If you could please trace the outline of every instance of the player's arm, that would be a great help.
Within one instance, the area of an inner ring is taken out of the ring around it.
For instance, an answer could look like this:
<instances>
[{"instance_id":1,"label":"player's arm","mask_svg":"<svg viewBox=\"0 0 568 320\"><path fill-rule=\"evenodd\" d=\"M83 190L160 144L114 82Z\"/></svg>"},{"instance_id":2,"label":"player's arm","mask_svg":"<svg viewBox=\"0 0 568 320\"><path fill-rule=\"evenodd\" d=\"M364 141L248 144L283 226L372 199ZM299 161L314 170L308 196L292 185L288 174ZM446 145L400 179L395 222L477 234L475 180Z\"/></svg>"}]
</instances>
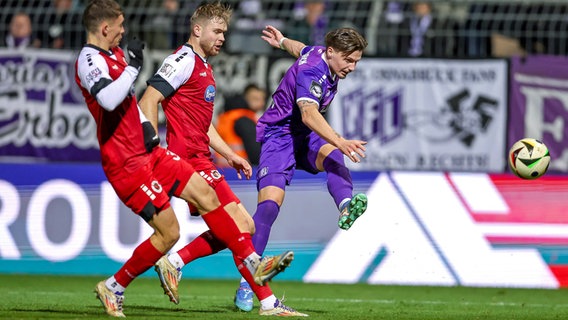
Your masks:
<instances>
[{"instance_id":1,"label":"player's arm","mask_svg":"<svg viewBox=\"0 0 568 320\"><path fill-rule=\"evenodd\" d=\"M165 58L157 72L151 78L147 80L147 88L139 102L141 109L144 114L152 124L156 131L158 129L158 112L159 104L166 98L174 94L181 85L187 81L193 72L194 61L191 59L180 59L180 54L176 53Z\"/></svg>"},{"instance_id":2,"label":"player's arm","mask_svg":"<svg viewBox=\"0 0 568 320\"><path fill-rule=\"evenodd\" d=\"M119 77L113 81L109 74L108 66L103 58L97 55L91 55L80 58L78 65L78 74L82 85L97 101L100 106L109 111L113 111L116 107L121 104L130 92L131 88L139 73L138 69L131 66L127 66Z\"/></svg>"},{"instance_id":3,"label":"player's arm","mask_svg":"<svg viewBox=\"0 0 568 320\"><path fill-rule=\"evenodd\" d=\"M319 105L314 101L310 99L300 99L296 102L301 112L302 121L305 125L329 143L336 147L344 154L349 157L352 162L360 162L359 157L363 158L364 156L366 142L358 140L347 140L340 135L329 125L323 116L319 111Z\"/></svg>"},{"instance_id":4,"label":"player's arm","mask_svg":"<svg viewBox=\"0 0 568 320\"><path fill-rule=\"evenodd\" d=\"M145 91L142 97L139 102L139 105L141 110L145 116L151 123L155 130L158 131L158 106L165 98L160 91L159 91L150 84Z\"/></svg>"},{"instance_id":5,"label":"player's arm","mask_svg":"<svg viewBox=\"0 0 568 320\"><path fill-rule=\"evenodd\" d=\"M221 137L218 132L212 124L210 124L208 132L208 136L210 140L210 146L217 152L225 158L231 167L236 168L239 180L241 177L241 170L245 177L249 180L252 175L252 168L248 161L241 157L233 151Z\"/></svg>"},{"instance_id":6,"label":"player's arm","mask_svg":"<svg viewBox=\"0 0 568 320\"><path fill-rule=\"evenodd\" d=\"M302 50L307 45L302 42L284 37L282 33L276 28L268 24L263 31L263 36L260 37L273 47L278 49L278 48L286 51L297 59L300 55Z\"/></svg>"}]
</instances>

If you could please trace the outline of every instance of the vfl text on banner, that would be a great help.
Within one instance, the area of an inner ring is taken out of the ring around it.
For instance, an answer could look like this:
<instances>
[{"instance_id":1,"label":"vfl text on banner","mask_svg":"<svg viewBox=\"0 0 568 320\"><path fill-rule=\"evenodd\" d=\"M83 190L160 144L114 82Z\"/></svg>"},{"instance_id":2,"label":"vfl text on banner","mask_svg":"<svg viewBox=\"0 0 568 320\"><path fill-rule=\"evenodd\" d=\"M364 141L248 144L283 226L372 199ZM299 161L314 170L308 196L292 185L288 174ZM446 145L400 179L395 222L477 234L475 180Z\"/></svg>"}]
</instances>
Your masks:
<instances>
[{"instance_id":1,"label":"vfl text on banner","mask_svg":"<svg viewBox=\"0 0 568 320\"><path fill-rule=\"evenodd\" d=\"M360 62L356 71L343 80L329 112L332 126L346 138L368 141L366 158L359 164L351 166L356 170L417 170L502 172L505 167L505 144L507 104L507 62L503 60L448 60L426 59L367 59Z\"/></svg>"},{"instance_id":2,"label":"vfl text on banner","mask_svg":"<svg viewBox=\"0 0 568 320\"><path fill-rule=\"evenodd\" d=\"M548 146L552 160L550 166L550 171L568 172L568 112L568 58L564 57L544 56L530 56L523 59L518 58L511 58L511 101L509 111L509 145L522 138L529 137L541 140Z\"/></svg>"}]
</instances>

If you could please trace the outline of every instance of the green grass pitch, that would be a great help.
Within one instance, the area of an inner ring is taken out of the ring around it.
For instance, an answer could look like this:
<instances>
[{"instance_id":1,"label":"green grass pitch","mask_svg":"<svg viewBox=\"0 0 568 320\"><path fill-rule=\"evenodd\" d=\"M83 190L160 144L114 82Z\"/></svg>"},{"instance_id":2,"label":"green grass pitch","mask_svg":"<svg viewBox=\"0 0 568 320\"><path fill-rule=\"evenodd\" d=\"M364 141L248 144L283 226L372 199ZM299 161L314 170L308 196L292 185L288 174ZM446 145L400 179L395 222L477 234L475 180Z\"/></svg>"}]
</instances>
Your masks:
<instances>
[{"instance_id":1,"label":"green grass pitch","mask_svg":"<svg viewBox=\"0 0 568 320\"><path fill-rule=\"evenodd\" d=\"M286 304L310 315L310 319L338 319L342 320L379 319L547 319L568 319L568 291L564 289L556 290L485 288L391 286L358 284L354 285L308 284L275 280L270 284L277 297L285 296ZM0 319L109 319L93 292L94 285L105 277L14 275L0 275ZM255 301L255 309L250 313L239 312L234 309L232 301L238 280L206 280L182 279L180 287L180 305L171 304L163 293L157 278L141 277L131 284L125 294L124 312L129 319L248 319L258 318L258 301Z\"/></svg>"}]
</instances>

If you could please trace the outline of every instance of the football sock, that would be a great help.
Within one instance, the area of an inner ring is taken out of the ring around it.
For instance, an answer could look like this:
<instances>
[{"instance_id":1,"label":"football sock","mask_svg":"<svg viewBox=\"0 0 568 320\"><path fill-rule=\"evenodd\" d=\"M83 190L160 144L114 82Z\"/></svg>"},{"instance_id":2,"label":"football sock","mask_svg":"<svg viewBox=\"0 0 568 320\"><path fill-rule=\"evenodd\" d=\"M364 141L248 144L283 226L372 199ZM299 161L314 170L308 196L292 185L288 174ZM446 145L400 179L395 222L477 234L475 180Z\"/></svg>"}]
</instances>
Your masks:
<instances>
[{"instance_id":1,"label":"football sock","mask_svg":"<svg viewBox=\"0 0 568 320\"><path fill-rule=\"evenodd\" d=\"M272 292L268 285L259 286L254 282L253 275L260 261L260 256L254 250L251 239L250 233L242 233L234 221L221 205L216 209L201 216L202 217L216 238L226 244L228 248L232 251L234 260L238 270L250 285L252 290L259 299L264 299L272 294Z\"/></svg>"},{"instance_id":2,"label":"football sock","mask_svg":"<svg viewBox=\"0 0 568 320\"><path fill-rule=\"evenodd\" d=\"M226 248L226 245L217 239L209 229L196 238L191 242L184 247L168 257L169 260L178 268L180 268L192 261L201 257L207 256L218 252Z\"/></svg>"},{"instance_id":3,"label":"football sock","mask_svg":"<svg viewBox=\"0 0 568 320\"><path fill-rule=\"evenodd\" d=\"M232 218L222 206L219 207L201 216L210 229L215 238L222 242L242 261L254 252L254 248L251 241L250 234L241 232Z\"/></svg>"},{"instance_id":4,"label":"football sock","mask_svg":"<svg viewBox=\"0 0 568 320\"><path fill-rule=\"evenodd\" d=\"M264 310L274 309L277 298L273 295L270 296L264 299L259 299L261 304L261 308Z\"/></svg>"},{"instance_id":5,"label":"football sock","mask_svg":"<svg viewBox=\"0 0 568 320\"><path fill-rule=\"evenodd\" d=\"M327 184L328 190L335 202L337 207L340 208L341 203L347 198L351 199L353 191L353 186L350 171L345 165L344 160L344 156L339 149L335 149L323 160L323 167L327 174Z\"/></svg>"},{"instance_id":6,"label":"football sock","mask_svg":"<svg viewBox=\"0 0 568 320\"><path fill-rule=\"evenodd\" d=\"M138 276L146 271L154 265L164 254L156 249L151 242L149 238L138 246L134 251L131 257L114 276L118 284L125 288Z\"/></svg>"},{"instance_id":7,"label":"football sock","mask_svg":"<svg viewBox=\"0 0 568 320\"><path fill-rule=\"evenodd\" d=\"M254 272L260 260L259 259L255 259L254 255L259 256L255 253L254 253L242 262L234 255L233 256L235 263L238 267L239 271L243 277L249 284L252 290L255 294L259 300L259 301L273 295L273 294L268 284L263 285L265 286L260 286L255 283L252 275ZM243 263L247 267L245 268L242 267Z\"/></svg>"},{"instance_id":8,"label":"football sock","mask_svg":"<svg viewBox=\"0 0 568 320\"><path fill-rule=\"evenodd\" d=\"M279 213L280 208L277 203L271 200L265 200L258 204L256 212L253 217L254 222L256 231L252 237L252 241L256 252L260 255L264 253L270 234L271 228L277 217Z\"/></svg>"},{"instance_id":9,"label":"football sock","mask_svg":"<svg viewBox=\"0 0 568 320\"><path fill-rule=\"evenodd\" d=\"M105 283L106 287L111 290L116 294L121 295L124 293L125 289L125 287L124 287L117 282L114 276L112 276L106 280Z\"/></svg>"}]
</instances>

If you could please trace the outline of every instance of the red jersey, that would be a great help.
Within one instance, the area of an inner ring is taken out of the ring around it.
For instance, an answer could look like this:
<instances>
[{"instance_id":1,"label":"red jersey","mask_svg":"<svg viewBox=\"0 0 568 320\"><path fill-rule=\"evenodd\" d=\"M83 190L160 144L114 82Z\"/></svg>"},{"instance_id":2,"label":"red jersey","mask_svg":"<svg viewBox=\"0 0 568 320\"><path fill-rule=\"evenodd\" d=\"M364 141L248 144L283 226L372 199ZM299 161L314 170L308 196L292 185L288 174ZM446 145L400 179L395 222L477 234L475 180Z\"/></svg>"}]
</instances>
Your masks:
<instances>
[{"instance_id":1,"label":"red jersey","mask_svg":"<svg viewBox=\"0 0 568 320\"><path fill-rule=\"evenodd\" d=\"M212 120L214 108L214 100L216 92L215 81L212 68L205 59L195 53L190 45L184 44L165 59L156 74L147 83L159 91L166 98L162 102L162 106L167 119L167 128L166 139L169 149L185 159L198 158L211 158L209 146L210 141L207 133Z\"/></svg>"},{"instance_id":2,"label":"red jersey","mask_svg":"<svg viewBox=\"0 0 568 320\"><path fill-rule=\"evenodd\" d=\"M133 85L138 72L135 68L128 68L122 48L116 47L107 52L91 45L86 45L80 52L75 65L76 72L75 79L81 90L89 109L97 125L97 136L100 147L103 168L107 176L117 178L127 175L150 161L149 154L145 151L143 132L141 124L141 113L138 108ZM111 111L107 110L116 107Z\"/></svg>"}]
</instances>

